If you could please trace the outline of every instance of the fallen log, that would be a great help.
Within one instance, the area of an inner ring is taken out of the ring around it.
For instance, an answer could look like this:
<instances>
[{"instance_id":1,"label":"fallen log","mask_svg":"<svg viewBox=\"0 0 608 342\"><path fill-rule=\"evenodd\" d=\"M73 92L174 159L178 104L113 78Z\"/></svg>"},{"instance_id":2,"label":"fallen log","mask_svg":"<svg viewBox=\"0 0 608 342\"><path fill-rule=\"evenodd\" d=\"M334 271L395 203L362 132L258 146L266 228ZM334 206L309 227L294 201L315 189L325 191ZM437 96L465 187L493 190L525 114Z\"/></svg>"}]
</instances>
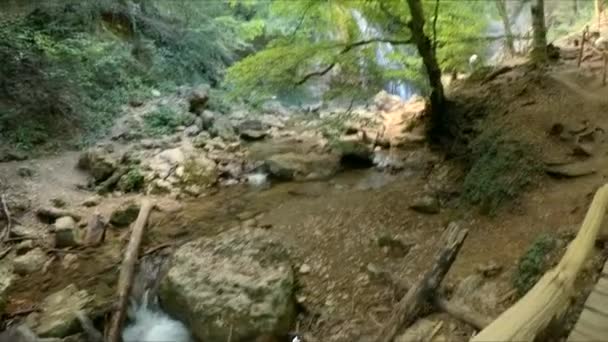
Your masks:
<instances>
[{"instance_id":1,"label":"fallen log","mask_svg":"<svg viewBox=\"0 0 608 342\"><path fill-rule=\"evenodd\" d=\"M68 216L72 217L74 220L79 221L82 217L77 213L62 209L53 207L43 207L37 209L36 214L40 219L46 222L50 223L57 219L61 217Z\"/></svg>"},{"instance_id":2,"label":"fallen log","mask_svg":"<svg viewBox=\"0 0 608 342\"><path fill-rule=\"evenodd\" d=\"M429 302L454 261L467 235L467 230L462 229L456 224L450 224L447 229L442 239L442 247L435 257L435 261L430 270L421 277L408 291L405 295L399 302L393 312L392 316L377 336L376 341L381 342L391 342L400 330L410 325L414 321L421 310L424 304Z\"/></svg>"},{"instance_id":3,"label":"fallen log","mask_svg":"<svg viewBox=\"0 0 608 342\"><path fill-rule=\"evenodd\" d=\"M455 305L435 292L430 302L437 310L444 312L461 321L479 330L483 329L491 323L491 319L480 314L461 304ZM390 284L395 290L395 292L402 293L406 292L413 287L407 280L398 278L392 274L383 270L378 269L374 267L370 269L369 265L367 270L384 282Z\"/></svg>"},{"instance_id":4,"label":"fallen log","mask_svg":"<svg viewBox=\"0 0 608 342\"><path fill-rule=\"evenodd\" d=\"M122 263L117 287L118 301L117 306L111 320L108 335L108 342L120 342L120 338L130 293L133 283L135 266L138 259L139 250L143 236L148 217L154 205L149 200L145 199L142 202L139 214L133 226L130 239Z\"/></svg>"},{"instance_id":5,"label":"fallen log","mask_svg":"<svg viewBox=\"0 0 608 342\"><path fill-rule=\"evenodd\" d=\"M577 235L569 245L559 264L544 275L529 292L471 340L472 342L493 341L532 341L547 328L550 322L561 317L568 307L574 294L574 281L588 258L593 248L603 220L608 202L608 183L598 189Z\"/></svg>"}]
</instances>

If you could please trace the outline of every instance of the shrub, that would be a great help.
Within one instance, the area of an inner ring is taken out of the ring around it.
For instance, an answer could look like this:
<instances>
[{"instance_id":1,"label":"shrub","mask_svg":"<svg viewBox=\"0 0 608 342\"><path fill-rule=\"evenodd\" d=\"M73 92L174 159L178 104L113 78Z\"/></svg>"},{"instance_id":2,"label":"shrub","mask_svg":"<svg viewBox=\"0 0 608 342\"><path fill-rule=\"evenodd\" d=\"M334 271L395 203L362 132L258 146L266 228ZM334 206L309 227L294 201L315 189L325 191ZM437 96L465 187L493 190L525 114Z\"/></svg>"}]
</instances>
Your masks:
<instances>
[{"instance_id":1,"label":"shrub","mask_svg":"<svg viewBox=\"0 0 608 342\"><path fill-rule=\"evenodd\" d=\"M469 157L470 168L464 180L462 197L465 201L474 205L481 205L482 212L486 214L493 214L501 204L513 199L528 186L534 182L540 173L541 167L534 148L523 143L506 139L502 133L497 131L492 132L481 135L471 142L469 146L471 150Z\"/></svg>"},{"instance_id":2,"label":"shrub","mask_svg":"<svg viewBox=\"0 0 608 342\"><path fill-rule=\"evenodd\" d=\"M126 174L122 176L118 184L119 189L124 192L134 192L138 191L143 188L144 182L144 177L139 168L131 168Z\"/></svg>"},{"instance_id":3,"label":"shrub","mask_svg":"<svg viewBox=\"0 0 608 342\"><path fill-rule=\"evenodd\" d=\"M548 257L554 249L556 245L556 240L554 237L547 235L540 235L532 244L525 254L520 258L517 269L513 278L513 285L521 297L523 295L534 286L547 269L548 263Z\"/></svg>"},{"instance_id":4,"label":"shrub","mask_svg":"<svg viewBox=\"0 0 608 342\"><path fill-rule=\"evenodd\" d=\"M155 136L164 135L174 133L178 126L188 125L190 122L187 115L177 113L173 108L166 106L161 106L155 111L145 114L143 118L144 120L144 129L146 133Z\"/></svg>"}]
</instances>

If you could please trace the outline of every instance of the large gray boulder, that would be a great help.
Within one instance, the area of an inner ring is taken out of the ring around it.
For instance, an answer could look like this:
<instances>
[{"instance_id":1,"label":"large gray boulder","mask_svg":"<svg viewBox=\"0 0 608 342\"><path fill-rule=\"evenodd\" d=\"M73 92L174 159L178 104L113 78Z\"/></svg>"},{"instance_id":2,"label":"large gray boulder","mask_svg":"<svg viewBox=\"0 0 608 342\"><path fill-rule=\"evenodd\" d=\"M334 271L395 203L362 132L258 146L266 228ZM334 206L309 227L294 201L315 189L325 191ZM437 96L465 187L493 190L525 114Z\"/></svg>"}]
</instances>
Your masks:
<instances>
[{"instance_id":1,"label":"large gray boulder","mask_svg":"<svg viewBox=\"0 0 608 342\"><path fill-rule=\"evenodd\" d=\"M41 271L43 266L47 259L46 254L41 248L36 248L23 255L17 256L13 261L14 273L21 275L25 275L33 273L39 271Z\"/></svg>"},{"instance_id":2,"label":"large gray boulder","mask_svg":"<svg viewBox=\"0 0 608 342\"><path fill-rule=\"evenodd\" d=\"M227 141L236 139L236 134L235 129L232 123L227 116L223 116L216 117L211 126L208 130L212 137L219 137Z\"/></svg>"},{"instance_id":3,"label":"large gray boulder","mask_svg":"<svg viewBox=\"0 0 608 342\"><path fill-rule=\"evenodd\" d=\"M42 337L57 337L62 338L79 331L80 327L76 314L80 310L85 310L90 307L94 302L94 298L86 290L78 290L72 283L62 290L52 294L42 301L40 308L40 312L36 312L29 315L26 321L36 334Z\"/></svg>"},{"instance_id":4,"label":"large gray boulder","mask_svg":"<svg viewBox=\"0 0 608 342\"><path fill-rule=\"evenodd\" d=\"M266 231L259 229L243 229L238 228L221 234L214 239L205 238L190 242L180 247L172 257L169 270L160 287L160 298L166 310L183 321L188 322L195 336L202 341L226 341L231 334L233 342L251 341L262 334L272 334L281 335L287 333L296 315L294 296L294 275L285 248Z\"/></svg>"},{"instance_id":5,"label":"large gray boulder","mask_svg":"<svg viewBox=\"0 0 608 342\"><path fill-rule=\"evenodd\" d=\"M317 180L329 178L337 172L339 167L339 158L335 155L327 155L311 153L306 154L302 154L291 152L271 156L264 161L265 167L269 174L275 178L288 181L293 180L299 181L310 180Z\"/></svg>"},{"instance_id":6,"label":"large gray boulder","mask_svg":"<svg viewBox=\"0 0 608 342\"><path fill-rule=\"evenodd\" d=\"M80 157L78 161L77 167L90 173L96 183L102 182L113 174L117 167L117 161L107 151L102 148L94 148L84 152Z\"/></svg>"}]
</instances>

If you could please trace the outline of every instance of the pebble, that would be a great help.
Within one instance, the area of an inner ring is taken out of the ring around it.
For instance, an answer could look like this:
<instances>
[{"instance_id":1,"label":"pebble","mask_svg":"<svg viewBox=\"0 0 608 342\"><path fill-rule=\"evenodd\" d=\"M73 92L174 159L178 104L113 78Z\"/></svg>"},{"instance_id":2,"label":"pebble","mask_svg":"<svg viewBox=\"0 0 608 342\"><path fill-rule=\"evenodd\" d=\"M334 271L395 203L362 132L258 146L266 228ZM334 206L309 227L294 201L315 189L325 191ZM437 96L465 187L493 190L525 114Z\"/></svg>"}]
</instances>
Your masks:
<instances>
[{"instance_id":1,"label":"pebble","mask_svg":"<svg viewBox=\"0 0 608 342\"><path fill-rule=\"evenodd\" d=\"M299 273L302 274L306 274L310 273L311 269L311 266L307 264L302 264L299 269Z\"/></svg>"}]
</instances>

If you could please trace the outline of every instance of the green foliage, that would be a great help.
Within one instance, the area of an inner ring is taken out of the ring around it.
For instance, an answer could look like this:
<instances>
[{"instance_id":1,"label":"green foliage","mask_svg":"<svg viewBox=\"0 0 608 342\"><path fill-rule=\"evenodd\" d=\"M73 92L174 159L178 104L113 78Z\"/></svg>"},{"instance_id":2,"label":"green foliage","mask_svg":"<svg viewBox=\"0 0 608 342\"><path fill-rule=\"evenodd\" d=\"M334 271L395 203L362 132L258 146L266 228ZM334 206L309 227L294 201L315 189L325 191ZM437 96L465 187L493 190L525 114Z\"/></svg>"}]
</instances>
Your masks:
<instances>
[{"instance_id":1,"label":"green foliage","mask_svg":"<svg viewBox=\"0 0 608 342\"><path fill-rule=\"evenodd\" d=\"M223 76L224 68L250 47L246 40L259 36L264 31L259 22L245 21L232 16L233 10L224 2L156 1L142 2L138 10L131 9L126 3L111 0L89 1L66 1L33 2L23 10L23 15L12 19L2 18L0 25L0 94L0 142L8 142L20 148L31 149L54 140L64 141L74 138L73 143L87 144L96 140L107 132L117 115L121 113L120 107L132 98L144 100L151 87L165 89L186 83L217 83Z\"/></svg>"},{"instance_id":2,"label":"green foliage","mask_svg":"<svg viewBox=\"0 0 608 342\"><path fill-rule=\"evenodd\" d=\"M530 290L544 273L548 266L548 258L550 254L556 246L556 239L551 236L543 234L536 238L532 245L520 259L516 270L513 277L513 285L518 292L521 297Z\"/></svg>"},{"instance_id":3,"label":"green foliage","mask_svg":"<svg viewBox=\"0 0 608 342\"><path fill-rule=\"evenodd\" d=\"M129 170L124 176L122 176L118 184L119 189L124 192L136 192L143 188L144 182L144 177L139 168L135 167Z\"/></svg>"},{"instance_id":4,"label":"green foliage","mask_svg":"<svg viewBox=\"0 0 608 342\"><path fill-rule=\"evenodd\" d=\"M173 108L166 106L161 106L156 110L146 114L143 116L144 122L144 131L150 135L157 136L174 133L177 127L191 124L193 122L188 115L177 113Z\"/></svg>"},{"instance_id":5,"label":"green foliage","mask_svg":"<svg viewBox=\"0 0 608 342\"><path fill-rule=\"evenodd\" d=\"M263 50L236 63L228 71L227 84L234 95L261 98L289 89L293 90L305 81L324 76L329 79L332 91L328 96L365 96L378 91L390 80L407 80L423 91L428 87L421 62L413 45L393 45L393 52L388 54L385 60L378 60L378 42L352 45L354 43L379 38L405 42L411 38L407 23L410 18L406 1L335 1L329 2L317 0L297 1L278 0L273 2L270 11L275 19L266 23L266 29L276 35L275 39ZM487 18L478 16L490 5L484 2L453 1L441 3L437 20L437 56L442 69L461 70L466 66L469 56L473 53L480 53L483 48L483 40L477 39L486 32ZM433 38L434 1L424 1L427 34ZM361 31L365 21L367 25L365 32Z\"/></svg>"},{"instance_id":6,"label":"green foliage","mask_svg":"<svg viewBox=\"0 0 608 342\"><path fill-rule=\"evenodd\" d=\"M513 199L522 191L536 180L540 172L541 168L533 148L529 146L516 141L506 139L500 131L490 131L476 138L470 145L471 151L469 155L470 168L464 180L462 197L465 201L474 205L481 205L482 212L486 214L493 214L501 204Z\"/></svg>"}]
</instances>

